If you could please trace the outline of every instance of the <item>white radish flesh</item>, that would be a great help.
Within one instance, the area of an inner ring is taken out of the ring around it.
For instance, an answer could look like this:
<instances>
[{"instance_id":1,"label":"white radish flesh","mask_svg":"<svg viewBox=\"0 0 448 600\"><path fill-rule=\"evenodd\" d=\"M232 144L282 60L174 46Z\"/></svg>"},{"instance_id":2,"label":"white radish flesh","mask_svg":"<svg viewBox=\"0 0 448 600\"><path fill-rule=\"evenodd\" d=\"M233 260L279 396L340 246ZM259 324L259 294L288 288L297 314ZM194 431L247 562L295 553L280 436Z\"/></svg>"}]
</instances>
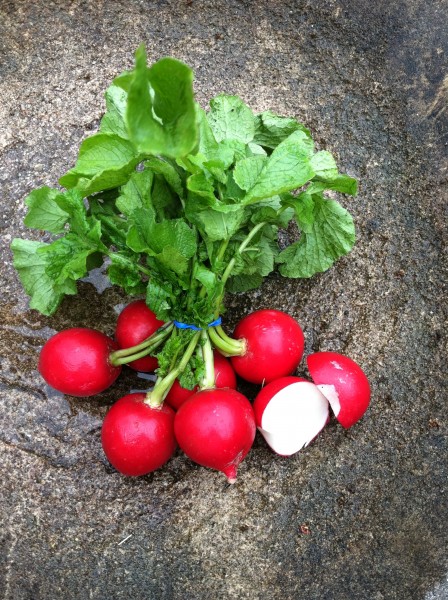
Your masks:
<instances>
[{"instance_id":1,"label":"white radish flesh","mask_svg":"<svg viewBox=\"0 0 448 600\"><path fill-rule=\"evenodd\" d=\"M301 381L287 385L275 393L266 406L261 417L261 424L258 428L268 444L275 452L283 456L290 456L308 445L317 435L327 423L329 416L329 407L328 402L324 395L318 390L317 386L309 382Z\"/></svg>"}]
</instances>

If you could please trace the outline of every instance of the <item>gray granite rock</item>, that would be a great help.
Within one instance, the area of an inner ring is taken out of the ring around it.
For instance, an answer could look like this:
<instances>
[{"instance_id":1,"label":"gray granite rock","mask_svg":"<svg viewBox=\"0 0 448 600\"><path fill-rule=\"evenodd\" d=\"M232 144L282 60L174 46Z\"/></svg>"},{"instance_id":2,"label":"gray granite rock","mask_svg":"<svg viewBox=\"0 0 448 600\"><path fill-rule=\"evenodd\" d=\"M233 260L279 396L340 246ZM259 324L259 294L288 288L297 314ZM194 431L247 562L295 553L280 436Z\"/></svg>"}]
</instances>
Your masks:
<instances>
[{"instance_id":1,"label":"gray granite rock","mask_svg":"<svg viewBox=\"0 0 448 600\"><path fill-rule=\"evenodd\" d=\"M0 142L2 303L0 308L1 344L1 505L2 509L0 587L5 600L95 599L176 600L234 599L331 600L441 600L447 597L447 494L444 328L444 206L446 199L447 94L446 33L447 4L410 0L396 2L355 0L203 2L159 0L40 2L0 2ZM229 487L220 474L196 466L179 453L166 467L145 478L127 479L117 474L103 457L99 437L102 418L116 396L140 385L133 374L124 374L115 388L92 400L77 400L55 393L43 384L35 368L39 348L54 331L70 326L95 326L111 334L117 312L126 300L121 291L102 287L99 278L79 285L80 295L66 299L55 317L47 318L27 309L27 301L11 265L10 240L28 234L22 224L25 196L33 187L54 183L74 162L81 139L96 129L104 107L103 92L115 74L131 66L133 50L145 40L151 61L168 54L184 60L195 69L197 98L203 105L218 92L237 93L257 112L266 109L300 118L311 128L320 147L334 151L342 168L361 180L358 199L341 199L355 217L359 240L353 252L328 272L307 281L289 281L273 275L259 291L229 299L228 329L247 311L266 306L287 310L303 324L308 351L333 349L348 354L363 365L374 387L372 405L360 424L345 432L334 420L310 448L287 460L274 455L260 438L241 467L237 484Z\"/></svg>"}]
</instances>

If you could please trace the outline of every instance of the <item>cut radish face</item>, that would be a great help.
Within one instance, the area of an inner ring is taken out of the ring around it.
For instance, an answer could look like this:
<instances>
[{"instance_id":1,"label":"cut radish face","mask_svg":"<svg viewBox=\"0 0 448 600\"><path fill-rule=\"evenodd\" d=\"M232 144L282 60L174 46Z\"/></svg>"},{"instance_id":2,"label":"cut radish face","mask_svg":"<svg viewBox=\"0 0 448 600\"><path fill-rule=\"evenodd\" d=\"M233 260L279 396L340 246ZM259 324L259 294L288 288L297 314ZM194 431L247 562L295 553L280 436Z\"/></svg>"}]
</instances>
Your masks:
<instances>
[{"instance_id":1,"label":"cut radish face","mask_svg":"<svg viewBox=\"0 0 448 600\"><path fill-rule=\"evenodd\" d=\"M301 378L293 377L284 377L270 383L262 389L256 398L253 405L257 427L270 447L277 453L283 456L290 456L308 445L324 427L329 417L329 408L327 399L319 390L316 385Z\"/></svg>"},{"instance_id":2,"label":"cut radish face","mask_svg":"<svg viewBox=\"0 0 448 600\"><path fill-rule=\"evenodd\" d=\"M333 352L318 352L307 357L308 368L311 376L321 392L328 400L337 419L344 428L349 428L359 420L367 410L370 399L370 387L366 376L358 364L346 356Z\"/></svg>"}]
</instances>

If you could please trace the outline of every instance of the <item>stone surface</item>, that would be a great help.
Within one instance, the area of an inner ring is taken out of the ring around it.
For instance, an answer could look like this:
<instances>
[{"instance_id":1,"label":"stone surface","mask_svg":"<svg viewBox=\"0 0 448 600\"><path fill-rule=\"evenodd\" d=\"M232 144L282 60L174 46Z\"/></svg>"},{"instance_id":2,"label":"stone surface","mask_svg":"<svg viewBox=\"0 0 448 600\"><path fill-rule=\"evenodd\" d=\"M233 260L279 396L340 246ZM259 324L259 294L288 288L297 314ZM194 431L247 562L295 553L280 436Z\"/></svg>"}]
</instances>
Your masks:
<instances>
[{"instance_id":1,"label":"stone surface","mask_svg":"<svg viewBox=\"0 0 448 600\"><path fill-rule=\"evenodd\" d=\"M0 308L1 344L1 526L0 589L5 600L77 599L195 600L204 599L361 600L446 599L447 496L444 328L443 213L446 194L447 95L446 32L447 4L420 0L368 2L364 0L230 2L164 1L33 2L29 1L0 2L0 142L2 303ZM287 281L275 275L259 291L229 299L228 328L250 309L268 306L288 311L304 325L308 351L333 349L347 354L363 365L373 385L373 403L362 421L348 432L333 421L311 447L288 460L273 455L260 438L242 466L237 485L228 486L221 475L194 465L179 453L163 470L139 479L122 478L109 467L100 448L101 420L114 397L140 385L132 374L125 374L115 389L89 401L65 398L44 386L36 370L38 350L51 333L68 326L95 326L111 334L117 312L126 300L120 291L101 287L99 279L79 285L80 294L65 301L55 317L47 318L27 309L27 301L11 265L9 243L13 237L33 235L23 229L24 197L33 187L56 184L58 177L74 163L80 140L96 129L104 107L103 92L115 74L131 66L133 50L144 40L152 61L165 54L183 59L195 69L197 98L203 105L218 92L237 93L256 111L267 109L298 117L310 127L320 147L334 151L342 169L361 180L358 199L341 199L355 217L359 240L353 252L328 272L307 281Z\"/></svg>"}]
</instances>

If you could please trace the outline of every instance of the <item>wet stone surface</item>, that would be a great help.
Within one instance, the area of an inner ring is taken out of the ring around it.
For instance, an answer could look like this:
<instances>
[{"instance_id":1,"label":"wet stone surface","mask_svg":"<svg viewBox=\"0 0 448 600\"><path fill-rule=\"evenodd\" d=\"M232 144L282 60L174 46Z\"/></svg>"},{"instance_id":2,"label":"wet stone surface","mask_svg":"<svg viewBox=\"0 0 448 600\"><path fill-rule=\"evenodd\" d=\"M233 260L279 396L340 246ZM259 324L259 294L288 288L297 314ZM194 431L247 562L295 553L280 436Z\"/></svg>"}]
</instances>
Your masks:
<instances>
[{"instance_id":1,"label":"wet stone surface","mask_svg":"<svg viewBox=\"0 0 448 600\"><path fill-rule=\"evenodd\" d=\"M394 3L361 1L235 2L157 1L41 3L17 1L0 3L0 146L2 303L0 308L1 346L1 517L0 590L5 600L76 599L196 600L212 598L306 600L384 599L441 600L447 597L447 498L444 330L443 209L446 199L446 164L447 122L446 5L415 0ZM285 309L304 325L307 352L332 349L348 354L363 365L374 387L372 406L357 427L345 432L334 420L310 448L286 460L272 454L260 437L241 467L238 483L230 488L220 474L196 466L179 453L165 468L147 477L129 480L113 472L100 448L100 425L108 406L125 391L146 387L132 372L124 373L114 389L91 400L77 400L52 392L39 378L36 365L39 348L53 332L69 326L92 326L112 334L117 313L127 300L119 290L101 287L99 279L79 285L79 295L65 300L55 317L47 318L27 309L27 301L11 265L10 242L13 237L33 235L23 228L24 198L33 187L53 184L74 162L81 139L96 129L104 107L103 92L114 76L132 64L132 52L145 40L151 61L168 54L185 60L196 70L196 96L203 105L218 92L237 93L254 109L296 116L310 127L320 147L334 151L342 169L361 180L358 199L341 198L354 216L359 239L353 252L328 272L307 281L290 281L274 275L255 293L229 298L226 327L230 330L239 317L258 307Z\"/></svg>"}]
</instances>

